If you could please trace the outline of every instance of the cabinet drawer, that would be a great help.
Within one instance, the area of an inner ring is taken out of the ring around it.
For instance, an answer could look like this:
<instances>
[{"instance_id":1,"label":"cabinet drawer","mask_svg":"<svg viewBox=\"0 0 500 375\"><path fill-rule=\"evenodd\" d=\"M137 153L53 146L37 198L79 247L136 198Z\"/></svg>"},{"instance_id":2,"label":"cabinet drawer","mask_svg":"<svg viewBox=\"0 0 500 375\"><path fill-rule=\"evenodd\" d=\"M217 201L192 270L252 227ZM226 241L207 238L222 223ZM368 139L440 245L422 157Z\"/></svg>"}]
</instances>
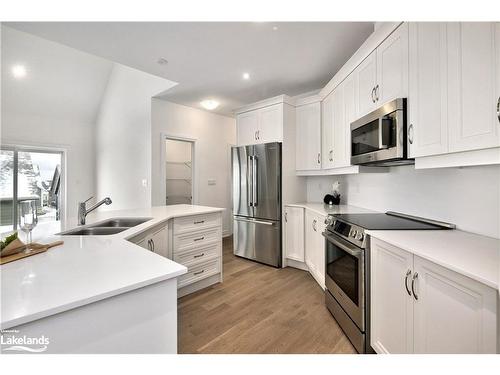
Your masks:
<instances>
[{"instance_id":1,"label":"cabinet drawer","mask_svg":"<svg viewBox=\"0 0 500 375\"><path fill-rule=\"evenodd\" d=\"M174 234L179 234L213 227L217 226L221 226L221 213L212 213L210 214L206 214L176 218L174 220Z\"/></svg>"},{"instance_id":2,"label":"cabinet drawer","mask_svg":"<svg viewBox=\"0 0 500 375\"><path fill-rule=\"evenodd\" d=\"M180 254L181 252L192 249L199 249L205 246L216 242L220 242L222 234L220 226L215 228L204 230L199 230L195 232L191 232L182 234L178 234L174 235L174 255Z\"/></svg>"},{"instance_id":3,"label":"cabinet drawer","mask_svg":"<svg viewBox=\"0 0 500 375\"><path fill-rule=\"evenodd\" d=\"M216 259L193 266L188 268L188 272L178 278L178 288L180 288L216 274L220 272L220 258L216 258Z\"/></svg>"},{"instance_id":4,"label":"cabinet drawer","mask_svg":"<svg viewBox=\"0 0 500 375\"><path fill-rule=\"evenodd\" d=\"M197 248L174 254L174 261L178 263L182 264L186 266L191 266L219 257L221 254L221 246L220 242L201 248Z\"/></svg>"}]
</instances>

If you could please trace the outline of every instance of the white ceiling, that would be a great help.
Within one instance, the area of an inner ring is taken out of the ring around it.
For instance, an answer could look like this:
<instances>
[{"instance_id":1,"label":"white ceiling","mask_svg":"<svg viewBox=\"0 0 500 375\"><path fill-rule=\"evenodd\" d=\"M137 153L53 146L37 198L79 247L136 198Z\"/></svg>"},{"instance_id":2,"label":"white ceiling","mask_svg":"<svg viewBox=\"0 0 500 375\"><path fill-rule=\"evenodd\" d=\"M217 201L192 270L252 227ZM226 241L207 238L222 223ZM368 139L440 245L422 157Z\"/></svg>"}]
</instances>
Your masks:
<instances>
[{"instance_id":1,"label":"white ceiling","mask_svg":"<svg viewBox=\"0 0 500 375\"><path fill-rule=\"evenodd\" d=\"M20 22L7 25L69 46L180 83L161 97L167 100L199 108L199 101L209 98L219 100L221 105L215 112L228 115L237 107L280 94L293 96L323 87L373 31L373 23L361 22L293 22L281 23L259 22L204 23L178 22L79 22ZM160 56L168 60L168 65L161 65L156 62ZM250 72L251 78L248 82L242 79L243 72Z\"/></svg>"},{"instance_id":2,"label":"white ceiling","mask_svg":"<svg viewBox=\"0 0 500 375\"><path fill-rule=\"evenodd\" d=\"M1 72L2 84L2 111L66 119L83 123L94 124L109 77L113 63L90 54L22 32L2 26L2 68ZM25 65L27 72L26 78L16 79L11 73L12 67L18 64Z\"/></svg>"}]
</instances>

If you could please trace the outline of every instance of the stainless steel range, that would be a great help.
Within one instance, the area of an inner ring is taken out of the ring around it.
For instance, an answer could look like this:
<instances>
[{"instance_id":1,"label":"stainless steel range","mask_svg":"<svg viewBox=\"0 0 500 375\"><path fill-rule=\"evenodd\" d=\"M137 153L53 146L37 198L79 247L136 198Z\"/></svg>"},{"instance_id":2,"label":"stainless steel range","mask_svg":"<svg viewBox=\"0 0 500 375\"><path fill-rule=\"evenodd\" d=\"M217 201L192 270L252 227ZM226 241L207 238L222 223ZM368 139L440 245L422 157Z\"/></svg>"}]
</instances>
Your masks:
<instances>
[{"instance_id":1,"label":"stainless steel range","mask_svg":"<svg viewBox=\"0 0 500 375\"><path fill-rule=\"evenodd\" d=\"M456 228L453 224L445 223L393 212L384 213L347 214L329 215L326 220L327 227L323 234L325 238L325 282L326 286L325 295L325 304L359 353L372 353L373 349L369 346L369 308L370 304L369 239L364 230L427 230L450 229Z\"/></svg>"}]
</instances>

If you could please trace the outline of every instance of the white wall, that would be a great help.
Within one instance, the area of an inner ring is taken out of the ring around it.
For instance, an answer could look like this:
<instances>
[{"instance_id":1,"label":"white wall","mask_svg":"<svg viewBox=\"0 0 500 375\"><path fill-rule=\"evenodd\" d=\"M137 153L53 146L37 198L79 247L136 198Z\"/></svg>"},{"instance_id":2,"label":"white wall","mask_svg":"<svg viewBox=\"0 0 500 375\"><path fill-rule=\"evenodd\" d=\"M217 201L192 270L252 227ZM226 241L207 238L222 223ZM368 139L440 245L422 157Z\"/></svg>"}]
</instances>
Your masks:
<instances>
[{"instance_id":1,"label":"white wall","mask_svg":"<svg viewBox=\"0 0 500 375\"><path fill-rule=\"evenodd\" d=\"M80 123L73 119L63 119L2 111L1 139L2 143L33 146L42 146L66 149L66 212L69 218L77 216L77 203L91 196L94 192L94 141L93 132L94 124Z\"/></svg>"},{"instance_id":2,"label":"white wall","mask_svg":"<svg viewBox=\"0 0 500 375\"><path fill-rule=\"evenodd\" d=\"M172 87L176 83L118 64L114 64L102 102L96 127L96 200L108 196L113 200L113 204L102 208L112 210L151 207L151 97ZM142 186L144 180L147 186Z\"/></svg>"},{"instance_id":3,"label":"white wall","mask_svg":"<svg viewBox=\"0 0 500 375\"><path fill-rule=\"evenodd\" d=\"M195 199L194 204L213 206L226 208L223 217L223 228L225 235L230 234L232 230L231 210L230 151L230 146L236 144L236 127L234 119L205 111L153 98L152 105L152 131L151 135L152 151L152 205L160 205L165 203L165 193L162 188L161 178L162 172L161 153L162 133L169 136L195 139ZM216 185L208 185L208 179L216 179Z\"/></svg>"},{"instance_id":4,"label":"white wall","mask_svg":"<svg viewBox=\"0 0 500 375\"><path fill-rule=\"evenodd\" d=\"M459 229L497 238L500 238L500 166L486 166L459 168L449 168L425 170L415 170L413 166L390 167L390 173L379 173L339 176L309 177L307 182L308 188L308 201L319 202L330 189L332 181L341 181L341 202L384 212L390 210L455 223Z\"/></svg>"}]
</instances>

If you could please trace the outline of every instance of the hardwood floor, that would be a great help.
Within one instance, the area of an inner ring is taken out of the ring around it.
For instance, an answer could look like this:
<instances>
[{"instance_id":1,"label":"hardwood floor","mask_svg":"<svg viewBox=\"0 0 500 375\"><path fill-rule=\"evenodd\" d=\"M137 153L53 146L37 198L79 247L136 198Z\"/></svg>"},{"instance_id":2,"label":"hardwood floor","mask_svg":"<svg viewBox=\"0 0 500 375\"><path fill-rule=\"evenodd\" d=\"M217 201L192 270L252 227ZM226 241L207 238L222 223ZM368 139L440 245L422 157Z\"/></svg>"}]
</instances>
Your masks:
<instances>
[{"instance_id":1,"label":"hardwood floor","mask_svg":"<svg viewBox=\"0 0 500 375\"><path fill-rule=\"evenodd\" d=\"M336 322L325 307L323 291L307 272L292 268L277 269L233 256L231 237L224 240L223 261L224 282L179 299L178 309L179 353L355 353L355 350Z\"/></svg>"}]
</instances>

